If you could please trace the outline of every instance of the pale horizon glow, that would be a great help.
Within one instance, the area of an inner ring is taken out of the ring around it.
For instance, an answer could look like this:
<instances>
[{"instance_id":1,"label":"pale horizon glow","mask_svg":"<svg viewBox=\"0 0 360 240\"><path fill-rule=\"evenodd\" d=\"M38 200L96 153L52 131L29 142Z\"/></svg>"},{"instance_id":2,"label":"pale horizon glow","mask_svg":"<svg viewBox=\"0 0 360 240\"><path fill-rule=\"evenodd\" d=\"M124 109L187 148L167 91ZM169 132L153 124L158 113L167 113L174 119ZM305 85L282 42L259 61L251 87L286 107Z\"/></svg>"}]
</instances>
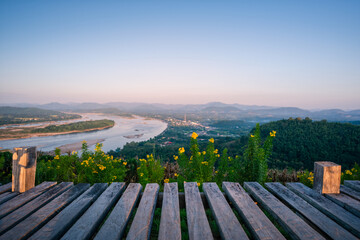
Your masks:
<instances>
[{"instance_id":1,"label":"pale horizon glow","mask_svg":"<svg viewBox=\"0 0 360 240\"><path fill-rule=\"evenodd\" d=\"M0 1L0 103L37 103L41 104L53 102L137 102L179 104L201 104L211 102L217 102L313 109L323 108L360 109L360 1L303 1L299 2L281 1L272 2L222 1L133 1L129 2L121 1L9 1Z\"/></svg>"}]
</instances>

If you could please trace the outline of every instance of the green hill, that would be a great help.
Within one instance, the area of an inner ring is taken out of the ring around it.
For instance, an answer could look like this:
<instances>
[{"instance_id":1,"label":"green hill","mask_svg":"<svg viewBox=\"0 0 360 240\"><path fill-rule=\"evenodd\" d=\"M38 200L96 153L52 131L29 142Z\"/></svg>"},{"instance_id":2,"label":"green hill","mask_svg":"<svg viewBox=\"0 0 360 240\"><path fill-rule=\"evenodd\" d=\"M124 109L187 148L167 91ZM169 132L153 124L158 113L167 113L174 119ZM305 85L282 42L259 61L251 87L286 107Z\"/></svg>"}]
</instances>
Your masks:
<instances>
[{"instance_id":1,"label":"green hill","mask_svg":"<svg viewBox=\"0 0 360 240\"><path fill-rule=\"evenodd\" d=\"M360 163L360 126L350 124L327 122L326 120L320 121L313 121L308 118L304 120L296 119L282 120L268 123L261 126L262 137L265 137L270 131L275 130L277 133L274 142L273 154L269 163L269 168L282 168L289 167L297 169L303 168L312 170L315 161L329 161L341 164L343 169L352 167L355 162Z\"/></svg>"}]
</instances>

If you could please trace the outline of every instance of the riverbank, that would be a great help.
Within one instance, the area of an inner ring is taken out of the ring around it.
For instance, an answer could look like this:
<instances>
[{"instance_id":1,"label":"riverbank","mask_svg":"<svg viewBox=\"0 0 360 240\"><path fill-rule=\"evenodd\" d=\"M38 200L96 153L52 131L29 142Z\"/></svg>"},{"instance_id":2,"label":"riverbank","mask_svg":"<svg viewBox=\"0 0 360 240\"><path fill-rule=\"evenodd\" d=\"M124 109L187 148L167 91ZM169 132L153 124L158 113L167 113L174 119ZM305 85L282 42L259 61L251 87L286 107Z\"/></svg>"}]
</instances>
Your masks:
<instances>
[{"instance_id":1,"label":"riverbank","mask_svg":"<svg viewBox=\"0 0 360 240\"><path fill-rule=\"evenodd\" d=\"M105 127L91 128L93 129L76 130L63 132L43 133L31 133L21 132L22 129L17 129L9 130L14 132L18 131L18 134L10 137L6 137L6 135L1 135L0 133L0 140L6 140L23 139L35 137L40 137L53 136L69 134L82 133L98 131L106 129L113 127L114 126L103 126Z\"/></svg>"}]
</instances>

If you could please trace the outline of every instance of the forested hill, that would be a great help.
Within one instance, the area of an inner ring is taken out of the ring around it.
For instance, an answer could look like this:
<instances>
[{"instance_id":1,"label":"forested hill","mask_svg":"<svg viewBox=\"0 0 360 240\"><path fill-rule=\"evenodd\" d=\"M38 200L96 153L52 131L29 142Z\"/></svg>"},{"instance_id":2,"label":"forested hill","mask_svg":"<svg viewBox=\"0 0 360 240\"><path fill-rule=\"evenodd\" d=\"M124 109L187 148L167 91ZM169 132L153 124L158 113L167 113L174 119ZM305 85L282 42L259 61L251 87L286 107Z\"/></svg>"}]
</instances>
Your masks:
<instances>
[{"instance_id":1,"label":"forested hill","mask_svg":"<svg viewBox=\"0 0 360 240\"><path fill-rule=\"evenodd\" d=\"M298 169L303 167L312 171L315 161L329 161L341 164L343 169L351 168L355 162L360 163L360 126L348 124L328 122L324 120L322 121L313 121L308 118L304 120L296 119L282 120L268 123L261 126L261 134L265 137L270 131L274 130L277 132L274 142L273 154L269 163L269 167L274 168L281 168L289 167Z\"/></svg>"}]
</instances>

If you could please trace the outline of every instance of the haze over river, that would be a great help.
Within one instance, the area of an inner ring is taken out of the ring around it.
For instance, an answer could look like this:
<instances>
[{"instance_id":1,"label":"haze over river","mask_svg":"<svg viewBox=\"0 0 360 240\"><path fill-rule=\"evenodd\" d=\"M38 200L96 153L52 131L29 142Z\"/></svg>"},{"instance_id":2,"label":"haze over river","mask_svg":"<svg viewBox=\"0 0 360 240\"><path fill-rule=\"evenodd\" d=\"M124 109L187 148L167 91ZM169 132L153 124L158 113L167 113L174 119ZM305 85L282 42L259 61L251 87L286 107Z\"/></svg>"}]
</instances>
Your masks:
<instances>
[{"instance_id":1,"label":"haze over river","mask_svg":"<svg viewBox=\"0 0 360 240\"><path fill-rule=\"evenodd\" d=\"M0 149L13 149L14 147L33 146L37 146L38 150L45 151L51 151L58 147L69 144L74 144L83 141L91 141L102 140L103 145L102 149L106 152L110 150L114 150L119 147L121 148L128 142L136 141L135 142L145 141L158 135L164 131L167 127L166 123L159 120L151 119L147 119L139 117L133 118L126 118L118 116L95 114L79 114L83 116L83 120L92 120L109 119L115 121L115 126L111 128L103 130L91 132L77 133L61 135L41 137L35 137L23 139L6 140L0 141ZM93 150L93 147L89 149Z\"/></svg>"}]
</instances>

